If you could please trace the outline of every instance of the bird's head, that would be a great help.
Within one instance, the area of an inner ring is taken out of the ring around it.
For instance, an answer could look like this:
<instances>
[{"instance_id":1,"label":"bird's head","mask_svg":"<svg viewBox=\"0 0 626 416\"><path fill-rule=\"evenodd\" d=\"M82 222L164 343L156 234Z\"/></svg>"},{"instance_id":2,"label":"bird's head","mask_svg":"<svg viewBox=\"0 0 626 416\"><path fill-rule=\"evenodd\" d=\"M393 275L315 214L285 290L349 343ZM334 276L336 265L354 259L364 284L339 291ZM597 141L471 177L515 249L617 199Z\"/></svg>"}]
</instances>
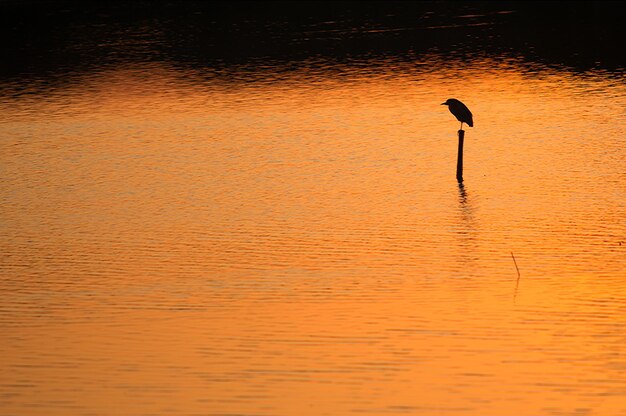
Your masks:
<instances>
[{"instance_id":1,"label":"bird's head","mask_svg":"<svg viewBox=\"0 0 626 416\"><path fill-rule=\"evenodd\" d=\"M443 105L450 105L452 103L453 99L449 99L445 102L440 104Z\"/></svg>"}]
</instances>

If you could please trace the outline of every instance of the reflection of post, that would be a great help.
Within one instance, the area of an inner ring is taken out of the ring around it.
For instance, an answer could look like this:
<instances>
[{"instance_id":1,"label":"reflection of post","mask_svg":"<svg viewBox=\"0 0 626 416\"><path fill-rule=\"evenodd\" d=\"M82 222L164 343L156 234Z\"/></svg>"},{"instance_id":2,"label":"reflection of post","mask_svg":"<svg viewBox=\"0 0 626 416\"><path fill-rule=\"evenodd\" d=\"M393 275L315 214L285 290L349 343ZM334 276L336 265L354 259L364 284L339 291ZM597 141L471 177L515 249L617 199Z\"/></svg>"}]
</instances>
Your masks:
<instances>
[{"instance_id":1,"label":"reflection of post","mask_svg":"<svg viewBox=\"0 0 626 416\"><path fill-rule=\"evenodd\" d=\"M478 253L479 230L474 215L474 207L472 203L471 193L467 191L463 182L458 180L457 184L458 188L458 219L455 223L455 233L457 237L459 273L465 276L472 276L478 270L476 260L479 258Z\"/></svg>"},{"instance_id":2,"label":"reflection of post","mask_svg":"<svg viewBox=\"0 0 626 416\"><path fill-rule=\"evenodd\" d=\"M464 130L459 130L458 133L459 142L458 143L458 149L457 164L456 177L458 182L462 182L463 180L463 154L464 134Z\"/></svg>"},{"instance_id":3,"label":"reflection of post","mask_svg":"<svg viewBox=\"0 0 626 416\"><path fill-rule=\"evenodd\" d=\"M467 204L467 193L464 185L460 180L458 184L459 192L459 201L461 205L461 208L466 208Z\"/></svg>"}]
</instances>

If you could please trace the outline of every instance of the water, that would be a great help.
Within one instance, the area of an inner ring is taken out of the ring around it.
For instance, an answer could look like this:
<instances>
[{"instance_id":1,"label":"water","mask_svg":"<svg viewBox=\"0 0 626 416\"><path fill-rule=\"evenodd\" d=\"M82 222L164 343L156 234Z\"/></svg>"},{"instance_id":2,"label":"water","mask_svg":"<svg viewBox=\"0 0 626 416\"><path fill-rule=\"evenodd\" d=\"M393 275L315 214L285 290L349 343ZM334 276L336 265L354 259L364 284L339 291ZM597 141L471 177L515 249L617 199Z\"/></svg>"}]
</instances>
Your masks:
<instances>
[{"instance_id":1,"label":"water","mask_svg":"<svg viewBox=\"0 0 626 416\"><path fill-rule=\"evenodd\" d=\"M83 21L85 15L63 18L66 9L41 12L75 35L41 45L27 36L20 19L8 29L20 34L12 56L34 51L30 61L5 70L0 90L0 244L1 414L12 415L206 414L215 415L434 414L447 415L626 415L626 198L623 67L613 65L612 54L587 67L587 55L564 63L561 55L506 48L505 28L520 10L417 11L422 20L407 26L402 15L303 21L302 26L285 28L282 19L240 18L241 34L216 34L240 15L202 25L207 9L190 2L185 19L161 11L143 20L121 5ZM466 128L464 184L454 180L458 123L441 103L451 96L463 100L474 113L475 128ZM494 46L476 51L460 42L468 38ZM222 45L223 39L240 41L238 53ZM320 53L340 44L347 50ZM133 18L119 19L120 9Z\"/></svg>"}]
</instances>

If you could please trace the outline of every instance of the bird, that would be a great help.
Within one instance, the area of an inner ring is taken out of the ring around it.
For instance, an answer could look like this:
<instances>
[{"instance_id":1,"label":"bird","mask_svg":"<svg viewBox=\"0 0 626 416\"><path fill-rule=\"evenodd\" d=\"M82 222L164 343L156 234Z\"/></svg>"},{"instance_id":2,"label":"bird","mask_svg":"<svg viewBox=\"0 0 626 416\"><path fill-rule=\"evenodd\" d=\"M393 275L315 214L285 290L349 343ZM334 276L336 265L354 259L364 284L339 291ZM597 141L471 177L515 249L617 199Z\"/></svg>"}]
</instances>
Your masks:
<instances>
[{"instance_id":1,"label":"bird","mask_svg":"<svg viewBox=\"0 0 626 416\"><path fill-rule=\"evenodd\" d=\"M465 104L458 100L453 98L450 98L445 102L440 105L447 105L450 111L461 123L461 130L464 123L466 123L469 127L473 127L473 121L472 114Z\"/></svg>"}]
</instances>

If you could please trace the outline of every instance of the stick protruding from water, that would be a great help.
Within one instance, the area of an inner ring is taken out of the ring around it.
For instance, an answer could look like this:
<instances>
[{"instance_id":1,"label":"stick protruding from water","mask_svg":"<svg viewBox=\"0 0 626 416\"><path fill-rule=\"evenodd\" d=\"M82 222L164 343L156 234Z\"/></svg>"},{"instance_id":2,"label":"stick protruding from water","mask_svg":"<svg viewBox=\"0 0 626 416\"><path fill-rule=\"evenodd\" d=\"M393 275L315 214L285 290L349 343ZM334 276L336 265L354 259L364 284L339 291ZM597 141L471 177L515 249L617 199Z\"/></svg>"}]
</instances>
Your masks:
<instances>
[{"instance_id":1,"label":"stick protruding from water","mask_svg":"<svg viewBox=\"0 0 626 416\"><path fill-rule=\"evenodd\" d=\"M517 272L518 277L518 281L521 276L516 260L514 255L512 251L511 253L511 256L514 262Z\"/></svg>"}]
</instances>

